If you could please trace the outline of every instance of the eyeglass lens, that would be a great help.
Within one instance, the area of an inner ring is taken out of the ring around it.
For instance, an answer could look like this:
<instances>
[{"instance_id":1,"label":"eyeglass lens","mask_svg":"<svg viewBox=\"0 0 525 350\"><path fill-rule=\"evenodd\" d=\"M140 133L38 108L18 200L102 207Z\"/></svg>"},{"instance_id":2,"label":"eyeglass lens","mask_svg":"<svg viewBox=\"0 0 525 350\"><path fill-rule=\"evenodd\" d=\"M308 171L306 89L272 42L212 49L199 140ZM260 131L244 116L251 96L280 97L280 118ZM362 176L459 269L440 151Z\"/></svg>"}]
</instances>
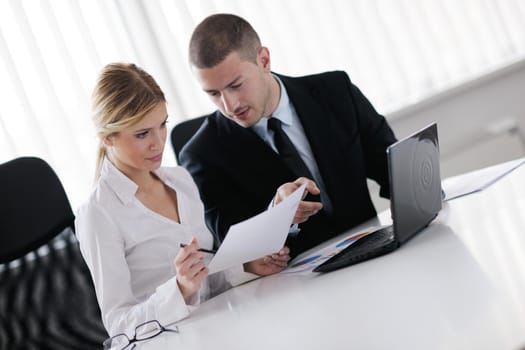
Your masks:
<instances>
[{"instance_id":1,"label":"eyeglass lens","mask_svg":"<svg viewBox=\"0 0 525 350\"><path fill-rule=\"evenodd\" d=\"M152 338L158 335L164 331L173 332L178 332L178 329L175 325L175 329L169 329L164 327L156 320L152 320L146 322L139 325L135 328L135 335L133 339L129 339L127 335L123 333L114 336L110 338L105 340L103 344L104 350L114 349L123 350L132 343L136 341L140 341Z\"/></svg>"}]
</instances>

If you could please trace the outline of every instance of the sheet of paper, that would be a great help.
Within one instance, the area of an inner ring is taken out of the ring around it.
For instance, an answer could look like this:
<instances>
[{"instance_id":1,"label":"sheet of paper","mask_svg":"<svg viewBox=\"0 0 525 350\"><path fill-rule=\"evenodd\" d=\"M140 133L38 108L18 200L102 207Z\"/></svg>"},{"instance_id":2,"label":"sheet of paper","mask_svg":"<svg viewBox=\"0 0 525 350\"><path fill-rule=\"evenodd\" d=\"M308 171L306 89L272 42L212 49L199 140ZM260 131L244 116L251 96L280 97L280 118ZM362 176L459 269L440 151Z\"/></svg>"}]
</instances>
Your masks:
<instances>
[{"instance_id":1,"label":"sheet of paper","mask_svg":"<svg viewBox=\"0 0 525 350\"><path fill-rule=\"evenodd\" d=\"M359 239L379 229L386 227L387 226L372 226L355 233L349 235L340 240L326 246L318 249L313 252L306 255L307 256L301 255L291 261L287 269L283 270L280 274L302 274L311 273L312 270L319 265L354 243Z\"/></svg>"},{"instance_id":2,"label":"sheet of paper","mask_svg":"<svg viewBox=\"0 0 525 350\"><path fill-rule=\"evenodd\" d=\"M514 160L464 174L448 178L442 181L442 187L445 193L445 201L449 200L480 191L484 189L503 177L521 165L525 163L525 158Z\"/></svg>"},{"instance_id":3,"label":"sheet of paper","mask_svg":"<svg viewBox=\"0 0 525 350\"><path fill-rule=\"evenodd\" d=\"M305 188L304 184L283 201L277 205L251 218L237 224L231 226L224 240L208 266L210 274L219 271L278 252L283 246L287 237L292 221Z\"/></svg>"}]
</instances>

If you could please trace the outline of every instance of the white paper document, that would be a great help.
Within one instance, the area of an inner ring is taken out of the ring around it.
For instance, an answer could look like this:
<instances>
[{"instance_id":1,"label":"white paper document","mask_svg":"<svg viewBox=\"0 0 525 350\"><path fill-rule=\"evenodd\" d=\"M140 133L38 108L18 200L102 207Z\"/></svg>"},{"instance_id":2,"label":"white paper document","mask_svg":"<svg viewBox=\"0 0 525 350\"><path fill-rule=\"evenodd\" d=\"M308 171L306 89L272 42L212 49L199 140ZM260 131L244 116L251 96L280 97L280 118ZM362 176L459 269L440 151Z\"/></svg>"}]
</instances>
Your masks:
<instances>
[{"instance_id":1,"label":"white paper document","mask_svg":"<svg viewBox=\"0 0 525 350\"><path fill-rule=\"evenodd\" d=\"M306 185L302 185L293 193L280 203L257 215L235 225L231 226L224 240L208 266L210 274L266 256L277 252L283 247L298 206Z\"/></svg>"},{"instance_id":2,"label":"white paper document","mask_svg":"<svg viewBox=\"0 0 525 350\"><path fill-rule=\"evenodd\" d=\"M525 158L515 160L511 161L456 176L445 179L442 183L442 187L445 193L445 201L473 193L483 190L523 164L525 164Z\"/></svg>"},{"instance_id":3,"label":"white paper document","mask_svg":"<svg viewBox=\"0 0 525 350\"><path fill-rule=\"evenodd\" d=\"M316 267L337 254L363 237L380 229L387 227L386 225L382 226L373 226L346 236L342 239L328 245L322 244L323 247L315 250L307 255L303 254L295 258L286 269L281 272L281 274L309 274Z\"/></svg>"}]
</instances>

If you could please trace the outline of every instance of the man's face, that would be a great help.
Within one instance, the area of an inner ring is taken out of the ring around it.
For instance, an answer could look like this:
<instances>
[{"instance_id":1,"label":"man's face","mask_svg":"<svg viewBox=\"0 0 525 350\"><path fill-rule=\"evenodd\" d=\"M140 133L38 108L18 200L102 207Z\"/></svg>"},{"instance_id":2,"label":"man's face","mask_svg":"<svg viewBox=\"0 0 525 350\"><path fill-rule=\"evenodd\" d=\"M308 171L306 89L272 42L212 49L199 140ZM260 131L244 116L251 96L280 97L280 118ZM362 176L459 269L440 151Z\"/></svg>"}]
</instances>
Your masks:
<instances>
[{"instance_id":1,"label":"man's face","mask_svg":"<svg viewBox=\"0 0 525 350\"><path fill-rule=\"evenodd\" d=\"M259 50L256 63L244 59L235 51L231 53L219 64L211 68L200 68L193 67L193 72L202 88L208 95L212 101L224 115L243 127L250 127L257 123L261 117L265 117L271 114L271 83L273 79L270 72L269 51L264 47Z\"/></svg>"}]
</instances>

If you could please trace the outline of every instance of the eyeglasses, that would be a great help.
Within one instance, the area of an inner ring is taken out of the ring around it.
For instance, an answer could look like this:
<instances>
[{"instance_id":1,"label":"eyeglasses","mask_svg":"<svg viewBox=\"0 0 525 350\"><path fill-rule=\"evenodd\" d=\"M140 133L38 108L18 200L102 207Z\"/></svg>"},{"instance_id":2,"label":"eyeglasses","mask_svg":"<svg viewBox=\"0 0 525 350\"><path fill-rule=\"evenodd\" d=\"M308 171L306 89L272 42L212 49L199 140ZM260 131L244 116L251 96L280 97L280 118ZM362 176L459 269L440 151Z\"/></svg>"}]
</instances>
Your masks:
<instances>
[{"instance_id":1,"label":"eyeglasses","mask_svg":"<svg viewBox=\"0 0 525 350\"><path fill-rule=\"evenodd\" d=\"M103 349L106 350L112 349L121 350L126 349L130 345L136 342L145 340L150 339L164 332L173 332L178 333L178 329L176 326L172 329L166 328L160 324L158 320L151 320L136 326L135 330L135 334L131 340L125 333L121 333L107 339L103 343Z\"/></svg>"}]
</instances>

